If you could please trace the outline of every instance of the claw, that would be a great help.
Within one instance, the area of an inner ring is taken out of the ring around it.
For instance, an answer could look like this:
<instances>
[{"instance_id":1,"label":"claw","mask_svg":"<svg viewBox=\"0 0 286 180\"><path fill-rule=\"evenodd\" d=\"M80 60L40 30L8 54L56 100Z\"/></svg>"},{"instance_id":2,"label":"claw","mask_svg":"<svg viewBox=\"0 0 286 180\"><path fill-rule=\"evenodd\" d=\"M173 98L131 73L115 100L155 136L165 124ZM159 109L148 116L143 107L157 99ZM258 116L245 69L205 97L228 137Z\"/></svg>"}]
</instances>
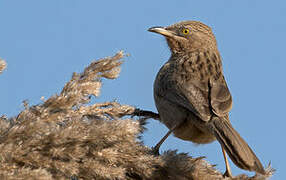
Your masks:
<instances>
[{"instance_id":1,"label":"claw","mask_svg":"<svg viewBox=\"0 0 286 180\"><path fill-rule=\"evenodd\" d=\"M151 150L152 154L154 154L155 156L159 156L160 155L159 150L156 146L154 147L152 147L152 152Z\"/></svg>"},{"instance_id":2,"label":"claw","mask_svg":"<svg viewBox=\"0 0 286 180\"><path fill-rule=\"evenodd\" d=\"M223 175L223 177L227 177L232 178L232 176L231 171L230 173L227 169Z\"/></svg>"}]
</instances>

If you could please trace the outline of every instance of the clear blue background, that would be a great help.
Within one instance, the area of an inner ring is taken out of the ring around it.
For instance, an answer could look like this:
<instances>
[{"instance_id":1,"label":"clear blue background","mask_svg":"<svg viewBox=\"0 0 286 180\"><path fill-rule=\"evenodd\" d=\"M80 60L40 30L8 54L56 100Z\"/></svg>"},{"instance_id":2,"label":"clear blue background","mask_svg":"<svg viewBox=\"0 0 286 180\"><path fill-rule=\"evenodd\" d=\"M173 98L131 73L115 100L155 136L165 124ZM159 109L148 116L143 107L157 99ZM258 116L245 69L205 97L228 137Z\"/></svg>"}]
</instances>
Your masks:
<instances>
[{"instance_id":1,"label":"clear blue background","mask_svg":"<svg viewBox=\"0 0 286 180\"><path fill-rule=\"evenodd\" d=\"M170 53L163 37L146 31L149 27L160 25L165 26L183 20L199 20L211 26L217 38L219 48L223 59L224 71L228 84L233 96L233 109L231 113L231 119L235 128L239 131L261 159L262 163L266 165L271 161L273 167L277 169L277 174L271 179L286 179L285 156L285 101L286 83L285 79L286 5L285 1L250 0L231 1L227 0L211 1L182 0L178 1L166 0L148 0L142 1L126 0L122 1L70 0L51 0L47 1L39 0L0 0L0 56L8 62L8 68L0 77L0 114L5 114L10 117L16 115L22 108L21 102L26 99L32 104L40 103L41 96L47 97L59 92L65 83L71 78L72 72L81 72L92 60L112 55L121 49L132 55L126 58L120 78L113 81L104 81L102 96L97 101L107 101L117 99L120 103L134 105L144 109L156 111L154 104L152 91L153 81L157 72L162 64L169 58ZM208 145L198 146L171 136L163 145L161 150L177 149L181 152L187 152L194 157L201 156L207 156L207 160L213 164L218 164L218 169L224 172L224 163L220 147L217 142ZM153 120L149 120L148 129L145 133L143 138L146 145L153 146L167 131L165 126ZM245 172L232 165L234 175Z\"/></svg>"}]
</instances>

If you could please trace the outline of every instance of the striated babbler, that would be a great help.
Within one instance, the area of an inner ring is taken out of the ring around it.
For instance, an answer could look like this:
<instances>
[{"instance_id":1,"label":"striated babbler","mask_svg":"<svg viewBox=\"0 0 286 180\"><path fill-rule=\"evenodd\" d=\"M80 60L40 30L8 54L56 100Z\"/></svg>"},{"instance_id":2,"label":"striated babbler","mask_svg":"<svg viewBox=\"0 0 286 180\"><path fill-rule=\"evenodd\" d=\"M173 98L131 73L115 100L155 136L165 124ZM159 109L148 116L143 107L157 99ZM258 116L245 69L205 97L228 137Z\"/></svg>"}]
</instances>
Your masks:
<instances>
[{"instance_id":1,"label":"striated babbler","mask_svg":"<svg viewBox=\"0 0 286 180\"><path fill-rule=\"evenodd\" d=\"M232 176L225 152L228 154L231 159L239 168L260 173L265 175L265 171L261 163L249 146L232 126L229 120L229 112L232 106L232 98L223 75L221 60L215 37L208 26L198 21L183 21L167 27L153 27L148 30L163 35L166 39L171 52L171 57L161 68L154 83L154 97L156 106L160 116L160 121L164 123L170 130L155 147L156 152L167 137L172 133L178 138L200 144L204 144L209 143L217 139L221 145L226 165L225 176Z\"/></svg>"}]
</instances>

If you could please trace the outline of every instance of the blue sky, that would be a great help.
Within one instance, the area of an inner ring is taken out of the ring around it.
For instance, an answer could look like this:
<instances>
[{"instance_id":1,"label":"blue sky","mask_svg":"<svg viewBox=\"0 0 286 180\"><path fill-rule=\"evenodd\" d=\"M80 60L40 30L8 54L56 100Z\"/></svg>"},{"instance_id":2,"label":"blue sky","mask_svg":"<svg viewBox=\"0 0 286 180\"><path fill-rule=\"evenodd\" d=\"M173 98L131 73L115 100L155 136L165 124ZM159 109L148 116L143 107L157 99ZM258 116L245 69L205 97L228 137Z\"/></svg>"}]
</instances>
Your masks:
<instances>
[{"instance_id":1,"label":"blue sky","mask_svg":"<svg viewBox=\"0 0 286 180\"><path fill-rule=\"evenodd\" d=\"M273 167L277 169L277 174L271 179L286 179L285 157L286 145L284 136L285 128L285 106L286 94L285 76L286 8L286 2L281 0L272 1L262 0L250 0L231 1L227 0L213 1L179 0L181 1L161 0L153 1L149 0L141 1L127 0L123 1L67 0L51 0L47 1L31 0L20 1L12 0L0 0L0 57L6 60L9 68L0 76L0 114L5 114L10 117L17 114L22 108L21 102L27 99L32 104L39 104L42 96L47 97L59 92L65 83L71 78L72 72L81 72L92 60L112 55L121 49L130 54L125 60L119 79L111 81L104 81L103 90L98 102L117 99L120 103L133 105L145 109L156 111L153 99L153 82L156 74L160 67L169 58L170 53L163 37L146 31L150 27L159 25L166 26L182 20L199 20L212 27L217 39L220 52L223 59L224 73L233 97L233 108L231 114L231 120L234 126L254 150L265 166L271 161ZM194 157L201 156L207 156L207 160L213 164L217 164L219 170L224 171L223 157L218 143L196 146L189 142L170 137L163 145L161 150L177 149L181 152L187 152ZM164 125L150 119L148 128L143 137L145 144L152 147L167 131ZM233 173L237 174L245 172L232 165Z\"/></svg>"}]
</instances>

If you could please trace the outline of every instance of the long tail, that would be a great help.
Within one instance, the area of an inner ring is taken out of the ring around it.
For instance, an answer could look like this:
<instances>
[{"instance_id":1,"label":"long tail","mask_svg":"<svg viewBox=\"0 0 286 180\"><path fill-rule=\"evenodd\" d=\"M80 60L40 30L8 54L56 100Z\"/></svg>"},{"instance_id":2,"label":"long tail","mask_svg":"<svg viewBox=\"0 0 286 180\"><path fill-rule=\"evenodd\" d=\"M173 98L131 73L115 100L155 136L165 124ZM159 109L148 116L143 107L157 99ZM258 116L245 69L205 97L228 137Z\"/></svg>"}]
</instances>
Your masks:
<instances>
[{"instance_id":1,"label":"long tail","mask_svg":"<svg viewBox=\"0 0 286 180\"><path fill-rule=\"evenodd\" d=\"M265 171L260 161L256 156L255 154L248 145L242 138L239 134L232 126L228 120L228 119L215 116L212 118L211 127L213 132L220 144L222 145L233 162L239 167L246 170L253 171L257 172L261 174L265 174Z\"/></svg>"}]
</instances>

